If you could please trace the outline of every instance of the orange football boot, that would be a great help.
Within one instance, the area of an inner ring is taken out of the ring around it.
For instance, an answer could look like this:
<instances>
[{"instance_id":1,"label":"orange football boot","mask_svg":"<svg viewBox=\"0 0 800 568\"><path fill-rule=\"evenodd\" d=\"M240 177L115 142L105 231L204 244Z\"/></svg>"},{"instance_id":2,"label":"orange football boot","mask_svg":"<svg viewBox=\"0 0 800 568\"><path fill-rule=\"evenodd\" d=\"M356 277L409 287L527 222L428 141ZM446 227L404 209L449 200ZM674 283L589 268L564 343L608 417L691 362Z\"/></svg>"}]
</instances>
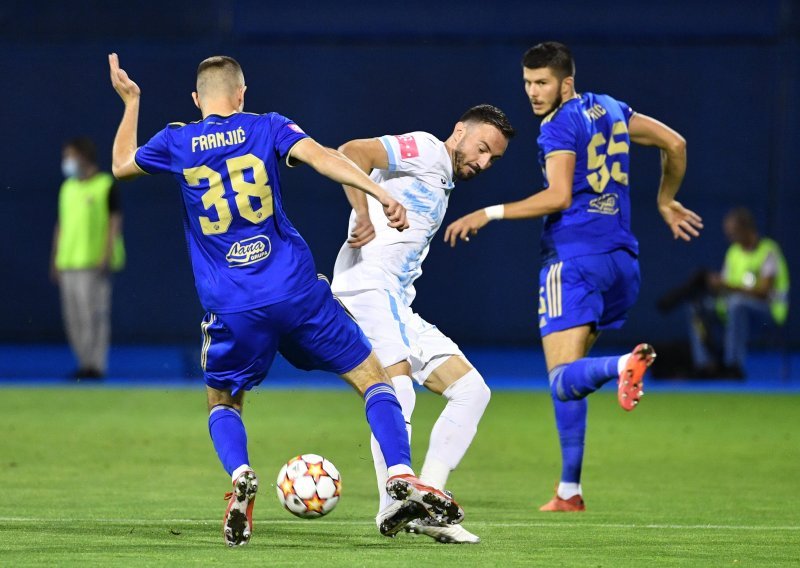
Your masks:
<instances>
[{"instance_id":1,"label":"orange football boot","mask_svg":"<svg viewBox=\"0 0 800 568\"><path fill-rule=\"evenodd\" d=\"M557 494L547 503L539 508L539 511L546 512L581 512L585 511L585 503L580 494L575 495L568 499L563 499Z\"/></svg>"},{"instance_id":2,"label":"orange football boot","mask_svg":"<svg viewBox=\"0 0 800 568\"><path fill-rule=\"evenodd\" d=\"M643 343L635 347L627 361L624 369L620 372L618 382L618 401L620 405L624 410L629 411L633 410L638 404L641 398L644 394L643 387L643 380L645 372L650 365L655 361L656 354L653 348L649 344Z\"/></svg>"},{"instance_id":3,"label":"orange football boot","mask_svg":"<svg viewBox=\"0 0 800 568\"><path fill-rule=\"evenodd\" d=\"M252 470L245 470L233 483L233 490L225 495L228 503L223 520L223 534L225 543L229 546L243 546L249 543L253 528L252 515L256 494L258 490L258 478Z\"/></svg>"}]
</instances>

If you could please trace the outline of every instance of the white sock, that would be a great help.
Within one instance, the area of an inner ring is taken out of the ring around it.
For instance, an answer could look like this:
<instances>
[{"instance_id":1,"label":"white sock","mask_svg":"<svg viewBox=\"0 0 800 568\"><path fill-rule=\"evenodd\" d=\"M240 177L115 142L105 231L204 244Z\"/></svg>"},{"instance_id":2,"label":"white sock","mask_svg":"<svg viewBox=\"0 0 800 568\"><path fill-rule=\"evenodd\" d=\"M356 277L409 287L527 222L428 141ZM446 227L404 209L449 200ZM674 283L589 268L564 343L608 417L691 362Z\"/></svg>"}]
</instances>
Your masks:
<instances>
[{"instance_id":1,"label":"white sock","mask_svg":"<svg viewBox=\"0 0 800 568\"><path fill-rule=\"evenodd\" d=\"M560 482L557 491L557 495L562 499L568 499L576 495L582 495L582 489L580 484L576 483Z\"/></svg>"},{"instance_id":2,"label":"white sock","mask_svg":"<svg viewBox=\"0 0 800 568\"><path fill-rule=\"evenodd\" d=\"M421 481L440 489L445 488L449 474L460 462L475 436L478 424L489 402L491 394L480 373L476 369L472 369L441 393L449 400L432 430L429 447L421 473Z\"/></svg>"},{"instance_id":3,"label":"white sock","mask_svg":"<svg viewBox=\"0 0 800 568\"><path fill-rule=\"evenodd\" d=\"M411 378L404 375L392 377L392 382L395 390L396 396L401 406L402 411L406 424L409 441L411 440L411 416L415 406L416 396ZM386 493L386 482L390 476L382 453L379 445L374 436L371 436L371 448L376 475L376 479L379 493L379 512L392 503L393 499ZM404 471L401 473L408 473Z\"/></svg>"},{"instance_id":4,"label":"white sock","mask_svg":"<svg viewBox=\"0 0 800 568\"><path fill-rule=\"evenodd\" d=\"M426 484L439 489L445 489L448 477L452 469L450 466L440 461L434 457L429 452L426 458L421 471L420 479Z\"/></svg>"},{"instance_id":5,"label":"white sock","mask_svg":"<svg viewBox=\"0 0 800 568\"><path fill-rule=\"evenodd\" d=\"M247 464L243 464L234 470L231 477L232 477L232 482L235 482L238 477L244 472L253 469Z\"/></svg>"},{"instance_id":6,"label":"white sock","mask_svg":"<svg viewBox=\"0 0 800 568\"><path fill-rule=\"evenodd\" d=\"M620 357L617 364L618 374L622 373L622 372L631 356L631 352L627 354Z\"/></svg>"},{"instance_id":7,"label":"white sock","mask_svg":"<svg viewBox=\"0 0 800 568\"><path fill-rule=\"evenodd\" d=\"M413 380L408 375L401 375L390 378L395 391L396 396L401 406L402 413L406 422L407 426L411 424L411 418L415 407L416 397Z\"/></svg>"},{"instance_id":8,"label":"white sock","mask_svg":"<svg viewBox=\"0 0 800 568\"><path fill-rule=\"evenodd\" d=\"M398 464L388 468L388 477L392 477L398 475L415 475L413 469L409 466L402 464Z\"/></svg>"}]
</instances>

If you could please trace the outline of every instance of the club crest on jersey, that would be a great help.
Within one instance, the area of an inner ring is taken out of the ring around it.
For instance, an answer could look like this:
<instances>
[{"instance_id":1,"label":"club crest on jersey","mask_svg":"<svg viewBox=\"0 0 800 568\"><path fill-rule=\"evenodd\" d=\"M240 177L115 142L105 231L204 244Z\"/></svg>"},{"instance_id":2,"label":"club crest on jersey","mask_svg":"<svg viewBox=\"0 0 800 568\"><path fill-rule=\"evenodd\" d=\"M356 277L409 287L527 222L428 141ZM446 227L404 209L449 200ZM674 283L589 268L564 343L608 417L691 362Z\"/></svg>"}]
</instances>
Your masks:
<instances>
[{"instance_id":1,"label":"club crest on jersey","mask_svg":"<svg viewBox=\"0 0 800 568\"><path fill-rule=\"evenodd\" d=\"M233 243L226 257L230 267L236 267L250 265L263 260L267 258L271 252L271 240L266 236L260 235Z\"/></svg>"},{"instance_id":2,"label":"club crest on jersey","mask_svg":"<svg viewBox=\"0 0 800 568\"><path fill-rule=\"evenodd\" d=\"M619 210L618 203L618 194L614 193L608 193L592 199L589 203L588 213L596 213L608 215L613 215L617 214Z\"/></svg>"}]
</instances>

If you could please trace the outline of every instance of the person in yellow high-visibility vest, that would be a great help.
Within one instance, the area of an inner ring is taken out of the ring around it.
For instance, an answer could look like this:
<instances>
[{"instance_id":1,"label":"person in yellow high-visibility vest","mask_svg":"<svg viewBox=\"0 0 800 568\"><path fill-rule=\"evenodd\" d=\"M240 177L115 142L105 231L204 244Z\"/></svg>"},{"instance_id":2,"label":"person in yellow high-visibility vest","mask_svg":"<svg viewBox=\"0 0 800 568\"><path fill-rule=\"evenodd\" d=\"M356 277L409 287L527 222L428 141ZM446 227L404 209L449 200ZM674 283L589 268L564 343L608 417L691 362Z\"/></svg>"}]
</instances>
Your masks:
<instances>
[{"instance_id":1,"label":"person in yellow high-visibility vest","mask_svg":"<svg viewBox=\"0 0 800 568\"><path fill-rule=\"evenodd\" d=\"M64 144L62 154L62 172L65 178L59 192L58 219L54 230L50 272L51 278L60 288L63 316L67 337L78 363L74 378L103 378L107 368L107 357L110 341L111 273L122 269L126 257L121 234L122 216L119 193L112 174L100 171L97 163L95 146L90 139L82 137L70 140Z\"/></svg>"},{"instance_id":2,"label":"person in yellow high-visibility vest","mask_svg":"<svg viewBox=\"0 0 800 568\"><path fill-rule=\"evenodd\" d=\"M706 278L707 295L692 304L690 333L693 359L695 367L701 375L743 378L749 332L757 326L780 326L785 323L788 313L789 273L786 261L780 247L774 240L760 236L752 213L743 206L729 211L724 220L723 229L731 245L727 251L721 273L709 273ZM723 340L716 339L719 334Z\"/></svg>"}]
</instances>

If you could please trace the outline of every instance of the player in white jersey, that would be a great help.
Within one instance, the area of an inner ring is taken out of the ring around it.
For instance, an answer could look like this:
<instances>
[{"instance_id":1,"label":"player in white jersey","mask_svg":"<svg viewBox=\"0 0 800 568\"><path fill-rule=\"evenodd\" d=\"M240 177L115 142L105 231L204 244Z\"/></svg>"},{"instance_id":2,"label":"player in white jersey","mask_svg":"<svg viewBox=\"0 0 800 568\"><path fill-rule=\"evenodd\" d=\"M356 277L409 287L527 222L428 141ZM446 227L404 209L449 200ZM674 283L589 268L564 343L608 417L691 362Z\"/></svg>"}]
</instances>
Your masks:
<instances>
[{"instance_id":1,"label":"player in white jersey","mask_svg":"<svg viewBox=\"0 0 800 568\"><path fill-rule=\"evenodd\" d=\"M416 293L413 283L422 273L422 263L428 254L430 242L441 225L455 181L470 179L489 167L502 156L514 131L504 113L492 105L480 105L470 109L459 119L451 135L443 142L427 132L413 132L402 135L349 141L339 149L406 208L410 227L402 234L388 230L380 220L380 204L375 200L362 199L358 190L344 186L352 207L347 242L343 245L336 260L332 289L357 320L393 382L410 434L415 395L412 379L448 401L433 429L421 476L425 483L444 490L449 474L459 463L476 434L478 424L489 401L490 392L479 372L475 370L454 342L410 309ZM441 542L474 543L480 539L459 525L440 525L431 519L410 524L407 530L428 535ZM380 500L377 524L397 508L412 506L393 503L385 490L387 469L379 447L373 437L372 443Z\"/></svg>"}]
</instances>

